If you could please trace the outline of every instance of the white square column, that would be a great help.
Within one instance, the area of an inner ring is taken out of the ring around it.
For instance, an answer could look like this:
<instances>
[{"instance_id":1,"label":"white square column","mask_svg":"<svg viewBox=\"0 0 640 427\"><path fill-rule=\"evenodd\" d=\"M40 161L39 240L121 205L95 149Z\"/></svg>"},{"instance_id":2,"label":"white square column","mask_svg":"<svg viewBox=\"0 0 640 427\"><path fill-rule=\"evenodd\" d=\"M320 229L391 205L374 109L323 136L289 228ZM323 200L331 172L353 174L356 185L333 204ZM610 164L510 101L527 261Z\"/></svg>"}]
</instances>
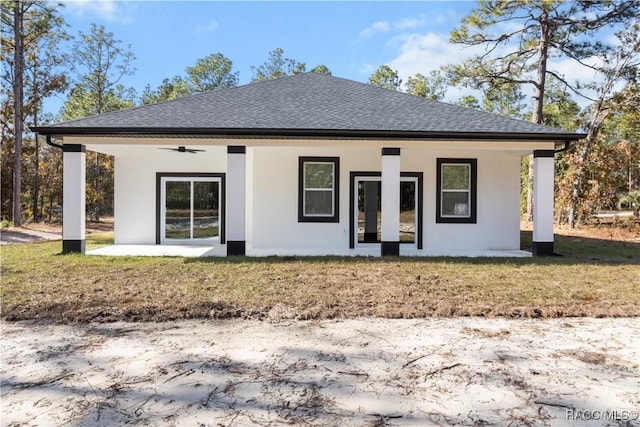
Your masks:
<instances>
[{"instance_id":1,"label":"white square column","mask_svg":"<svg viewBox=\"0 0 640 427\"><path fill-rule=\"evenodd\" d=\"M400 148L382 148L381 198L381 256L399 256L400 240L399 224L400 220Z\"/></svg>"},{"instance_id":2,"label":"white square column","mask_svg":"<svg viewBox=\"0 0 640 427\"><path fill-rule=\"evenodd\" d=\"M554 220L554 150L534 150L533 214L533 230L532 247L534 256L554 256L554 234L553 230Z\"/></svg>"},{"instance_id":3,"label":"white square column","mask_svg":"<svg viewBox=\"0 0 640 427\"><path fill-rule=\"evenodd\" d=\"M63 253L85 253L86 191L86 149L84 145L72 144L63 144L63 234Z\"/></svg>"},{"instance_id":4,"label":"white square column","mask_svg":"<svg viewBox=\"0 0 640 427\"><path fill-rule=\"evenodd\" d=\"M226 206L226 218L227 236L226 240L227 250L227 256L244 256L246 252L246 239L245 235L246 219L246 146L227 146L227 153Z\"/></svg>"}]
</instances>

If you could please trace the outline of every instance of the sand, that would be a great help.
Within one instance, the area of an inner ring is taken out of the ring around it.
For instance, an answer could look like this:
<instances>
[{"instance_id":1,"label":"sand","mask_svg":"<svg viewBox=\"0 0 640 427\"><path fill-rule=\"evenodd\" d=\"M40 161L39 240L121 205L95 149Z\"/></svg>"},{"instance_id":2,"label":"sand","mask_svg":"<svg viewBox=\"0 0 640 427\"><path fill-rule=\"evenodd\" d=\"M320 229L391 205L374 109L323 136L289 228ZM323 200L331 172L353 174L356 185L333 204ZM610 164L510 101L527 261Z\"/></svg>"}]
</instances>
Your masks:
<instances>
[{"instance_id":1,"label":"sand","mask_svg":"<svg viewBox=\"0 0 640 427\"><path fill-rule=\"evenodd\" d=\"M204 320L157 323L131 323L56 325L28 322L2 323L1 425L87 426L136 425L170 426L321 425L367 426L484 425L567 425L640 425L640 319L573 319L542 320L455 318L406 320L372 319L297 322L289 321Z\"/></svg>"}]
</instances>

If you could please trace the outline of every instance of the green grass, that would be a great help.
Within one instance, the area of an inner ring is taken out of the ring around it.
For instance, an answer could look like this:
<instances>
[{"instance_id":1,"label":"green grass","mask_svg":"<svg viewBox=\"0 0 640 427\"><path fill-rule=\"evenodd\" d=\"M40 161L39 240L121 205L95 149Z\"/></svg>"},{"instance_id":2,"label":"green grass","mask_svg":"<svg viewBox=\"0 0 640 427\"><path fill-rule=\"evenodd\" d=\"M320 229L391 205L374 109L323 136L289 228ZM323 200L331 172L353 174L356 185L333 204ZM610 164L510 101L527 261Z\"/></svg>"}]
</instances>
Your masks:
<instances>
[{"instance_id":1,"label":"green grass","mask_svg":"<svg viewBox=\"0 0 640 427\"><path fill-rule=\"evenodd\" d=\"M186 318L225 318L232 317L317 319L322 318L372 316L391 317L468 316L559 317L564 316L640 316L640 244L613 240L557 236L556 251L565 255L561 257L519 259L413 258L342 258L336 257L206 258L201 259L60 255L60 241L2 246L1 250L2 272L1 304L2 316L5 320L43 319L59 322L168 320ZM87 249L110 244L112 233L88 235ZM530 244L530 232L522 234L524 247Z\"/></svg>"}]
</instances>

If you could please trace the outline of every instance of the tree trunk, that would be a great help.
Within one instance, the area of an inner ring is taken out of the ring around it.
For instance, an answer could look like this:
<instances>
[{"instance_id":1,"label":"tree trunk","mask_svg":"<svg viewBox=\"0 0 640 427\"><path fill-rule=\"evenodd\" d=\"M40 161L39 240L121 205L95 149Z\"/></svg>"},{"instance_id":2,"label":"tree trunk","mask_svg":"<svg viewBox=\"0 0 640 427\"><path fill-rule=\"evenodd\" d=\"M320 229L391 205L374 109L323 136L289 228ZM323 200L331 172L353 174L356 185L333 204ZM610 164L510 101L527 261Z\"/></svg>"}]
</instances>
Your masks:
<instances>
[{"instance_id":1,"label":"tree trunk","mask_svg":"<svg viewBox=\"0 0 640 427\"><path fill-rule=\"evenodd\" d=\"M591 133L587 137L585 144L578 158L575 177L572 184L572 188L569 208L568 211L568 225L572 230L577 224L577 211L580 198L580 192L584 170L584 166L592 140L590 137Z\"/></svg>"},{"instance_id":2,"label":"tree trunk","mask_svg":"<svg viewBox=\"0 0 640 427\"><path fill-rule=\"evenodd\" d=\"M22 226L22 220L21 201L22 167L23 99L24 81L23 83L24 66L23 43L24 45L23 32L23 7L22 2L18 0L14 0L14 51L13 87L14 101L14 158L13 181L13 220L14 226Z\"/></svg>"},{"instance_id":3,"label":"tree trunk","mask_svg":"<svg viewBox=\"0 0 640 427\"><path fill-rule=\"evenodd\" d=\"M545 9L539 19L541 32L540 35L540 41L538 49L539 55L539 59L533 97L534 101L532 119L532 123L541 124L543 121L543 111L547 64L549 43L550 45L551 29L548 20L548 14ZM527 183L527 204L526 221L533 221L533 190L534 160L533 155L529 155L529 167Z\"/></svg>"},{"instance_id":4,"label":"tree trunk","mask_svg":"<svg viewBox=\"0 0 640 427\"><path fill-rule=\"evenodd\" d=\"M34 165L33 199L32 207L33 215L33 219L36 223L40 219L39 204L39 150L40 152L39 143L39 135L36 133L34 138L35 142ZM36 80L37 72L37 60L34 60L34 79L33 83L34 97L33 125L37 127L39 119L39 95L38 84Z\"/></svg>"},{"instance_id":5,"label":"tree trunk","mask_svg":"<svg viewBox=\"0 0 640 427\"><path fill-rule=\"evenodd\" d=\"M578 219L577 212L580 199L580 191L584 174L585 165L590 147L595 140L601 123L604 119L606 114L603 114L603 103L601 100L597 105L593 114L593 118L589 126L585 140L585 144L578 158L576 169L576 175L572 184L572 187L570 203L568 211L568 224L571 229L575 228Z\"/></svg>"}]
</instances>

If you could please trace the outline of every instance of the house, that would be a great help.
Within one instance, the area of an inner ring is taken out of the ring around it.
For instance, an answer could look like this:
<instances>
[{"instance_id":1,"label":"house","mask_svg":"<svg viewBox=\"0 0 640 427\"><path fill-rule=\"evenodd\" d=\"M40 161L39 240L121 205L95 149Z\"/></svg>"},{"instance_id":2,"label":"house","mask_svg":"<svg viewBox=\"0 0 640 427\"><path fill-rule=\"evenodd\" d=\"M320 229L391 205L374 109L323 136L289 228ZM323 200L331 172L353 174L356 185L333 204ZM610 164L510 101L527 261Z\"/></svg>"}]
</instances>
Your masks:
<instances>
[{"instance_id":1,"label":"house","mask_svg":"<svg viewBox=\"0 0 640 427\"><path fill-rule=\"evenodd\" d=\"M584 136L578 134L439 102L323 74L310 73L185 97L162 103L94 116L34 129L60 145L64 153L63 252L85 252L85 153L88 149L115 157L115 245L180 245L184 247L206 247L208 255L520 255L520 157L533 153L535 166L533 255L553 255L554 151Z\"/></svg>"}]
</instances>

